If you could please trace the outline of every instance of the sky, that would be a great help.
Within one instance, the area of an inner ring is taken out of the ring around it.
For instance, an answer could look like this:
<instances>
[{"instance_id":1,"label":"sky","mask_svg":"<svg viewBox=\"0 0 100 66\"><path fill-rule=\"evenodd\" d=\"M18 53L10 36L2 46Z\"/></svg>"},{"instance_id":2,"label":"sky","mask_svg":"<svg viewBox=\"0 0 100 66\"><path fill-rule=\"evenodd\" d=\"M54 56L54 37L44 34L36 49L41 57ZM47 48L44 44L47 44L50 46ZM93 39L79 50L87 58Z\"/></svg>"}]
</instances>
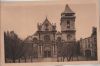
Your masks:
<instances>
[{"instance_id":1,"label":"sky","mask_svg":"<svg viewBox=\"0 0 100 66\"><path fill-rule=\"evenodd\" d=\"M59 3L55 2L57 3L43 2L5 2L7 3L2 3L1 12L1 26L3 31L7 31L7 30L11 31L13 30L21 39L25 39L26 37L34 34L37 29L37 23L43 23L43 21L45 20L46 16L51 23L56 23L57 27L58 32L59 31L61 30L60 23L61 14L64 10L65 8L65 4L66 6L67 2L65 3ZM72 3L68 4L69 6L76 14L75 13L76 17L75 25L76 31L76 39L79 40L81 38L85 38L90 36L92 31L92 27L95 26L97 26L97 22L96 9L96 5L94 3L88 4L70 4Z\"/></svg>"}]
</instances>

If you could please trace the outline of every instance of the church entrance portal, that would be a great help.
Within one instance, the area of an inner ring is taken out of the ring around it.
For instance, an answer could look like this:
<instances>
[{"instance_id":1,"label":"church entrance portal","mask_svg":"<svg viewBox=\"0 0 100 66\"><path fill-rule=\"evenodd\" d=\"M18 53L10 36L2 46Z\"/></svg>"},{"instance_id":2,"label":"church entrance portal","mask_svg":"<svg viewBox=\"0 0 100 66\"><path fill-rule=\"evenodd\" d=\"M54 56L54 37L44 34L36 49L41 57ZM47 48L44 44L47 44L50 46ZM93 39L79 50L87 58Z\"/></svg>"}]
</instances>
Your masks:
<instances>
[{"instance_id":1,"label":"church entrance portal","mask_svg":"<svg viewBox=\"0 0 100 66\"><path fill-rule=\"evenodd\" d=\"M44 57L51 57L51 51L44 51Z\"/></svg>"}]
</instances>

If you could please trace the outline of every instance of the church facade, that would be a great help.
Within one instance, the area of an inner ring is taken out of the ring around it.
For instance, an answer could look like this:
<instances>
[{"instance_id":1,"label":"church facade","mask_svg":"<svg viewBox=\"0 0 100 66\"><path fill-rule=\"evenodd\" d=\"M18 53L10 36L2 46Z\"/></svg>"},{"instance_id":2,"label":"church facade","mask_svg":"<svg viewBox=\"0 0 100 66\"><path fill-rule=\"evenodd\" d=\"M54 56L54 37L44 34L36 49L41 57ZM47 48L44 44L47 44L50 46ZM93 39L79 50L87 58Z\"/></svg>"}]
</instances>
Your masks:
<instances>
[{"instance_id":1,"label":"church facade","mask_svg":"<svg viewBox=\"0 0 100 66\"><path fill-rule=\"evenodd\" d=\"M65 7L65 8L64 12L61 13L61 17L60 21L61 20L60 24L61 28L61 32L58 32L56 29L56 24L52 24L48 19L46 16L46 18L42 24L40 23L37 24L37 26L38 30L31 36L29 36L24 40L24 44L25 42L26 46L29 46L30 44L31 49L29 48L26 50L34 50L30 52L33 53L34 57L56 57L61 55L58 53L63 53L59 50L61 50L62 43L63 41L63 45L66 49L67 48L66 46L70 44L70 45L75 43L76 39L75 34L76 34L75 25L75 18L76 18L75 14L67 4Z\"/></svg>"}]
</instances>

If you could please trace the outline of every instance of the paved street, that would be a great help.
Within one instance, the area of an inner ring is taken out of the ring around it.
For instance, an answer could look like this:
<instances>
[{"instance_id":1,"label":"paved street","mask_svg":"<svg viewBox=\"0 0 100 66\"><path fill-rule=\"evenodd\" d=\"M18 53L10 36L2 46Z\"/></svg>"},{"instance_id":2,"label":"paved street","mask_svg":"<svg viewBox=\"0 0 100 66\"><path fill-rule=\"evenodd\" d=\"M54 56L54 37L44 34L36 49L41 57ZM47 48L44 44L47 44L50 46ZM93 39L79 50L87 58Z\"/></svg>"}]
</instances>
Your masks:
<instances>
[{"instance_id":1,"label":"paved street","mask_svg":"<svg viewBox=\"0 0 100 66\"><path fill-rule=\"evenodd\" d=\"M36 59L38 58L34 58L33 57L32 62L57 62L57 58L40 58ZM73 57L73 61L89 61L90 60L91 61L93 59L88 58L88 59L84 57L80 56L79 55L78 60L77 59L77 57ZM26 61L23 59L20 59L20 62L23 63ZM26 62L29 63L27 62L31 62L31 59L27 59ZM59 62L61 62L61 58L59 58ZM66 58L65 59L65 60L63 61L68 62ZM11 62L11 60L8 60L8 62ZM15 61L18 62L18 60ZM72 60L71 59L71 61L72 61Z\"/></svg>"}]
</instances>

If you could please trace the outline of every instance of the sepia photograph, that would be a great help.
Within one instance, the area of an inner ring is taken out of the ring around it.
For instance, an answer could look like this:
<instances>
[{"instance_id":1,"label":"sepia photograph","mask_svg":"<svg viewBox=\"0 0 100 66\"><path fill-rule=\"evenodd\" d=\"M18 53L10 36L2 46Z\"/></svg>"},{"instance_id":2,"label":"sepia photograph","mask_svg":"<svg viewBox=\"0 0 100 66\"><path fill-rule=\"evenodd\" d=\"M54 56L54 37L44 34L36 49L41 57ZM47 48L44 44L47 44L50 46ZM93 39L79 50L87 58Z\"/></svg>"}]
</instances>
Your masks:
<instances>
[{"instance_id":1,"label":"sepia photograph","mask_svg":"<svg viewBox=\"0 0 100 66\"><path fill-rule=\"evenodd\" d=\"M2 5L1 14L1 27L3 38L3 43L1 46L3 45L4 54L4 63L27 63L46 62L67 62L80 61L98 61L98 42L97 33L98 27L97 18L96 8L97 8L95 3L83 4L76 4L64 2L65 3L59 2L60 3L46 2L2 2L1 5Z\"/></svg>"}]
</instances>

